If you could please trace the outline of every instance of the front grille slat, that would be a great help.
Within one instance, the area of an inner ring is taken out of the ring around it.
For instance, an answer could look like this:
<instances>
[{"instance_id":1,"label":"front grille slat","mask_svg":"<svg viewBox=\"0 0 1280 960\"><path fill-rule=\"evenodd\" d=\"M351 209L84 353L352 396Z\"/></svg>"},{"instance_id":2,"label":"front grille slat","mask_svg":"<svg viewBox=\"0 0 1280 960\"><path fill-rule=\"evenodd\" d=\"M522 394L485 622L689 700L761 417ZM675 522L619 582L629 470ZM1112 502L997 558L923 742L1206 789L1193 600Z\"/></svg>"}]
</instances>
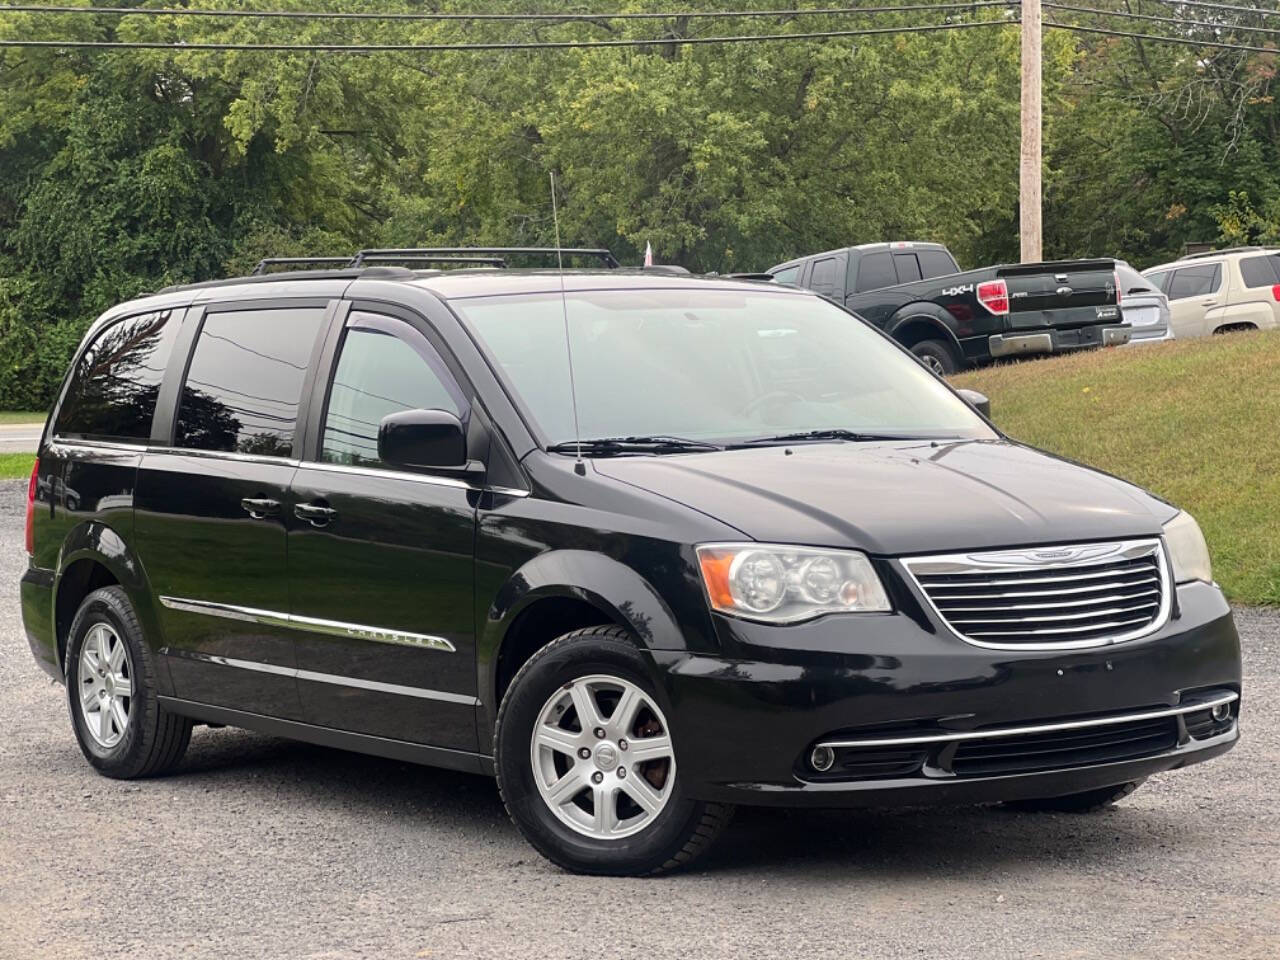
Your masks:
<instances>
[{"instance_id":1,"label":"front grille slat","mask_svg":"<svg viewBox=\"0 0 1280 960\"><path fill-rule=\"evenodd\" d=\"M1065 731L1030 737L970 741L960 744L950 764L956 776L980 776L1066 768L1131 759L1158 754L1177 746L1177 727L1175 718L1168 717L1155 720L1139 721L1090 730Z\"/></svg>"},{"instance_id":2,"label":"front grille slat","mask_svg":"<svg viewBox=\"0 0 1280 960\"><path fill-rule=\"evenodd\" d=\"M912 559L903 562L940 617L961 637L982 645L1009 647L1067 647L1107 643L1133 638L1155 628L1168 609L1168 587L1159 540L1151 540Z\"/></svg>"}]
</instances>

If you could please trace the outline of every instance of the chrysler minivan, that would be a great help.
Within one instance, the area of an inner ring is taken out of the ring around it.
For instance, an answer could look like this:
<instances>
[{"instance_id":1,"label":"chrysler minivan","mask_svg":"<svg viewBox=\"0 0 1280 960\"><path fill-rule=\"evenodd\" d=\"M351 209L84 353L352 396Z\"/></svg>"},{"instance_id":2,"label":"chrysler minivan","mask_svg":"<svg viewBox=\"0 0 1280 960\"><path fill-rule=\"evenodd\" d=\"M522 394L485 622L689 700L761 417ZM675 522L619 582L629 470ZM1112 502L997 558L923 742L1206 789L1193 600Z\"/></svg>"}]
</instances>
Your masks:
<instances>
[{"instance_id":1,"label":"chrysler minivan","mask_svg":"<svg viewBox=\"0 0 1280 960\"><path fill-rule=\"evenodd\" d=\"M87 762L107 777L141 778L179 769L194 724L231 725L345 749L494 776L515 826L541 854L572 871L646 875L686 865L722 832L735 805L836 806L1007 803L1031 810L1090 811L1122 798L1150 775L1211 759L1235 745L1241 692L1240 642L1194 519L1127 482L1018 444L890 338L817 294L776 284L610 269L576 272L362 268L272 274L173 288L114 307L93 324L75 355L44 432L29 487L22 611L32 652L65 687L72 729Z\"/></svg>"}]
</instances>

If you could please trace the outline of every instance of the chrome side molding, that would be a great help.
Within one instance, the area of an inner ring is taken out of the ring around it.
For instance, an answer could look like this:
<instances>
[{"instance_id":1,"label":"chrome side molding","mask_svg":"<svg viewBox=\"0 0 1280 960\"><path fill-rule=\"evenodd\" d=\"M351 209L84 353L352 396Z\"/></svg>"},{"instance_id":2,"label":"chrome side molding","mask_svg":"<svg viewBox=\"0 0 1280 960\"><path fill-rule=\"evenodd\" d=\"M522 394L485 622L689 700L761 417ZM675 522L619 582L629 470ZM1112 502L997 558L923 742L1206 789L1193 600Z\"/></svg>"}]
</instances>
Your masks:
<instances>
[{"instance_id":1,"label":"chrome side molding","mask_svg":"<svg viewBox=\"0 0 1280 960\"><path fill-rule=\"evenodd\" d=\"M195 599L161 596L160 603L170 609L265 625L306 631L330 635L453 653L457 649L448 639L438 636L386 629L379 627L289 614L280 612Z\"/></svg>"}]
</instances>

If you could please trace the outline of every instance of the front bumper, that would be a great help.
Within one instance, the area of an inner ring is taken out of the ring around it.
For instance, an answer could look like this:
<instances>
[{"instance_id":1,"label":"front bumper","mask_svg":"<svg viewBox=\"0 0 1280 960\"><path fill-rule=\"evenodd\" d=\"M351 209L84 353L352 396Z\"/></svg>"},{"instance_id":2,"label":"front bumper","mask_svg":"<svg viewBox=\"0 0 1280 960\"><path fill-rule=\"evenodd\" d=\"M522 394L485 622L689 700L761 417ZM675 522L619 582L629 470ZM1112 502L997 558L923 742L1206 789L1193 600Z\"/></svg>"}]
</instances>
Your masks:
<instances>
[{"instance_id":1,"label":"front bumper","mask_svg":"<svg viewBox=\"0 0 1280 960\"><path fill-rule=\"evenodd\" d=\"M1119 346L1129 342L1132 334L1131 328L1124 323L1105 326L1090 326L1075 328L1042 330L992 335L988 341L988 350L993 358L1025 355L1058 353L1107 346Z\"/></svg>"},{"instance_id":2,"label":"front bumper","mask_svg":"<svg viewBox=\"0 0 1280 960\"><path fill-rule=\"evenodd\" d=\"M883 616L827 617L801 626L773 627L718 618L723 657L655 651L680 749L678 757L687 792L702 799L749 804L829 806L865 806L976 803L1061 795L1121 783L1209 759L1230 749L1238 739L1237 700L1227 723L1196 739L1183 722L1175 737L1136 757L1070 762L1055 768L993 773L956 772L937 762L938 752L908 774L824 776L806 764L816 744L909 737L942 738L959 732L986 731L1162 711L1240 694L1240 645L1229 609L1217 588L1196 583L1178 588L1178 614L1153 636L1097 649L1054 651L989 650L964 643L917 608Z\"/></svg>"}]
</instances>

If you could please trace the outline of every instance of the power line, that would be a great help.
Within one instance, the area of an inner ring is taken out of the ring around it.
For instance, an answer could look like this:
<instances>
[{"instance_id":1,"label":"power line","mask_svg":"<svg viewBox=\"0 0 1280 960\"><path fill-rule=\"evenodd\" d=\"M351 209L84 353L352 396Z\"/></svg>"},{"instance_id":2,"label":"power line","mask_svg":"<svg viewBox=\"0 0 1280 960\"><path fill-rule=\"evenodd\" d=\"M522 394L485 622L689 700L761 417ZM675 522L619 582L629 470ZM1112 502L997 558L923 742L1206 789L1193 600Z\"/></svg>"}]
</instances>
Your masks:
<instances>
[{"instance_id":1,"label":"power line","mask_svg":"<svg viewBox=\"0 0 1280 960\"><path fill-rule=\"evenodd\" d=\"M1204 0L1153 0L1157 2L1173 6L1205 8L1252 14L1263 17L1280 17L1280 10L1270 10L1261 8L1211 2Z\"/></svg>"},{"instance_id":2,"label":"power line","mask_svg":"<svg viewBox=\"0 0 1280 960\"><path fill-rule=\"evenodd\" d=\"M390 52L443 52L607 48L671 45L695 45L830 39L864 36L945 31L1017 24L1015 19L799 33L732 36L563 41L410 44L249 43L130 41L37 40L0 40L0 47L79 49L145 49L187 51L249 51L363 53Z\"/></svg>"},{"instance_id":3,"label":"power line","mask_svg":"<svg viewBox=\"0 0 1280 960\"><path fill-rule=\"evenodd\" d=\"M157 16L256 19L309 19L403 21L593 22L623 20L688 19L721 19L814 16L821 15L866 15L922 11L969 10L980 8L1016 6L1016 0L973 0L969 2L922 3L885 6L763 10L641 12L621 13L476 13L298 11L292 10L247 10L180 8L97 7L25 4L0 5L0 13L18 13L90 15Z\"/></svg>"},{"instance_id":4,"label":"power line","mask_svg":"<svg viewBox=\"0 0 1280 960\"><path fill-rule=\"evenodd\" d=\"M1185 38L1178 38L1167 36L1089 27L1045 20L1045 26L1050 28L1104 35L1140 39L1189 46L1234 50L1244 52L1275 53L1280 52L1276 47L1267 47Z\"/></svg>"},{"instance_id":5,"label":"power line","mask_svg":"<svg viewBox=\"0 0 1280 960\"><path fill-rule=\"evenodd\" d=\"M1093 7L1065 4L1044 0L1043 7L1060 10L1095 14L1100 16L1142 20L1179 26L1197 26L1226 31L1257 33L1271 35L1280 35L1280 28L1254 27L1228 22L1220 22L1202 21L1112 10Z\"/></svg>"}]
</instances>

